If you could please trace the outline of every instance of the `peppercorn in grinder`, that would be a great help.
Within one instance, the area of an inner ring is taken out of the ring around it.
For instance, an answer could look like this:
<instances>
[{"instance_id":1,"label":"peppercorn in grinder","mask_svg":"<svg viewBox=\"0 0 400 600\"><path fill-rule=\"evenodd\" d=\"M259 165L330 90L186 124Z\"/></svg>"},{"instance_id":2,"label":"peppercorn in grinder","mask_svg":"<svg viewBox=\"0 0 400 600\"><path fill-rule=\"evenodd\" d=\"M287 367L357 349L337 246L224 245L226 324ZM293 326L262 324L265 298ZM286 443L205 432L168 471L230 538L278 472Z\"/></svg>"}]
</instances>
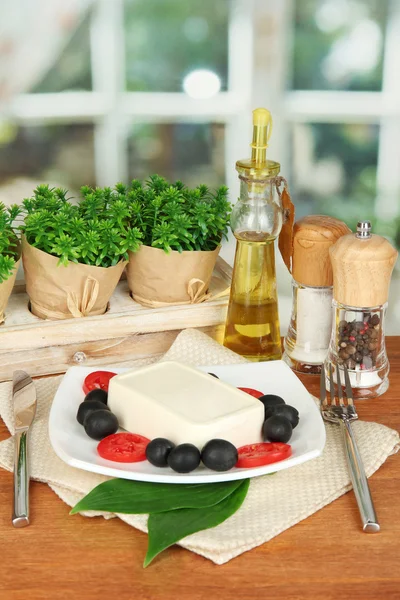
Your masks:
<instances>
[{"instance_id":1,"label":"peppercorn in grinder","mask_svg":"<svg viewBox=\"0 0 400 600\"><path fill-rule=\"evenodd\" d=\"M398 254L396 250L385 238L371 233L371 225L369 221L360 221L357 226L357 233L341 237L330 249L330 255L333 273L333 323L327 363L332 363L335 384L337 380L336 371L340 370L340 381L344 382L344 365L347 367L353 392L355 398L373 398L381 395L387 390L389 383L389 364L386 351L384 329L390 279Z\"/></svg>"},{"instance_id":2,"label":"peppercorn in grinder","mask_svg":"<svg viewBox=\"0 0 400 600\"><path fill-rule=\"evenodd\" d=\"M329 248L342 236L352 232L344 222L332 217L321 215L309 215L294 223L291 266L293 299L292 313L287 335L284 341L284 350L283 360L295 371L305 373L320 374L328 351L332 326L332 309L333 277L329 253Z\"/></svg>"}]
</instances>

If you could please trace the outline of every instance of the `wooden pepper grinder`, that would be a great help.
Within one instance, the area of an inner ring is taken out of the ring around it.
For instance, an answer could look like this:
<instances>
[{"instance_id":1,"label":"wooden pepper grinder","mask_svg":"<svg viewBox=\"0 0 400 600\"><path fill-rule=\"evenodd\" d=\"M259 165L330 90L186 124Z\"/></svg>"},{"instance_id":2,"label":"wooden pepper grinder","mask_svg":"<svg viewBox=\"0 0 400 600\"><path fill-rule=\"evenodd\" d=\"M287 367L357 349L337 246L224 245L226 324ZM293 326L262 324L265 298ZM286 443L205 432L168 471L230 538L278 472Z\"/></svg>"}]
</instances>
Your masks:
<instances>
[{"instance_id":1,"label":"wooden pepper grinder","mask_svg":"<svg viewBox=\"0 0 400 600\"><path fill-rule=\"evenodd\" d=\"M355 398L372 398L383 394L388 388L389 365L385 345L384 325L391 275L398 255L397 251L385 238L371 233L371 225L369 221L360 221L357 226L357 233L341 237L330 250L330 255L333 272L333 303L334 317L327 362L332 363L334 372L338 369L343 370L343 364L347 367ZM341 382L344 383L344 373L340 372Z\"/></svg>"},{"instance_id":2,"label":"wooden pepper grinder","mask_svg":"<svg viewBox=\"0 0 400 600\"><path fill-rule=\"evenodd\" d=\"M340 237L352 232L345 223L335 218L322 215L309 215L296 222L293 229L292 270L292 282L293 300L291 320L284 342L284 350L283 360L293 369L297 372L319 374L326 357L328 350L332 326L332 293L333 277L329 254L329 249Z\"/></svg>"}]
</instances>

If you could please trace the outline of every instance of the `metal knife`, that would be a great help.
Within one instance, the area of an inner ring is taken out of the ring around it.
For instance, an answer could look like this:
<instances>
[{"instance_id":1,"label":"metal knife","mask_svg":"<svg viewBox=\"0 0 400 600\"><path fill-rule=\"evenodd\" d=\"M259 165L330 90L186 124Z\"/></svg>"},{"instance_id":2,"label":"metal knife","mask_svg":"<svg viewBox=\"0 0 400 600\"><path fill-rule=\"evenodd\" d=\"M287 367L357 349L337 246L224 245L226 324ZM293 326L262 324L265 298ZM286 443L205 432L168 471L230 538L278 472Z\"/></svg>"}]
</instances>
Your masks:
<instances>
[{"instance_id":1,"label":"metal knife","mask_svg":"<svg viewBox=\"0 0 400 600\"><path fill-rule=\"evenodd\" d=\"M13 374L13 397L15 426L14 475L14 507L12 521L14 527L20 528L29 525L29 481L28 448L28 430L33 421L36 411L36 391L35 386L30 376L23 371L15 371Z\"/></svg>"}]
</instances>

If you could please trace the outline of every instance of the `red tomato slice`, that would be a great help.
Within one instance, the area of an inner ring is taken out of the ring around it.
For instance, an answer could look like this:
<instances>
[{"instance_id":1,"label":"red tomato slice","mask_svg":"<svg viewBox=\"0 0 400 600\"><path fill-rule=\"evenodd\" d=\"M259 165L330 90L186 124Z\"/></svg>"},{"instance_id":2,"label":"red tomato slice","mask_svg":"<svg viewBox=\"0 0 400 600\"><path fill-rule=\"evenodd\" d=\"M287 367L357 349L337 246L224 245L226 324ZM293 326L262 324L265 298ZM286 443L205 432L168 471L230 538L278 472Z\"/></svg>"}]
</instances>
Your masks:
<instances>
[{"instance_id":1,"label":"red tomato slice","mask_svg":"<svg viewBox=\"0 0 400 600\"><path fill-rule=\"evenodd\" d=\"M238 389L244 392L249 394L257 399L264 395L263 392L250 388L243 387L239 387Z\"/></svg>"},{"instance_id":2,"label":"red tomato slice","mask_svg":"<svg viewBox=\"0 0 400 600\"><path fill-rule=\"evenodd\" d=\"M109 383L110 379L117 374L112 372L106 371L96 371L89 374L85 379L83 385L83 390L86 395L90 391L96 389L102 389L108 392Z\"/></svg>"},{"instance_id":3,"label":"red tomato slice","mask_svg":"<svg viewBox=\"0 0 400 600\"><path fill-rule=\"evenodd\" d=\"M238 449L238 460L236 464L236 468L251 468L273 463L283 460L291 456L292 452L291 446L284 443L277 442L273 443L258 443L244 446Z\"/></svg>"},{"instance_id":4,"label":"red tomato slice","mask_svg":"<svg viewBox=\"0 0 400 600\"><path fill-rule=\"evenodd\" d=\"M146 448L150 440L140 435L131 433L117 433L108 436L101 440L97 447L98 454L105 459L117 462L126 463L140 462L146 460Z\"/></svg>"}]
</instances>

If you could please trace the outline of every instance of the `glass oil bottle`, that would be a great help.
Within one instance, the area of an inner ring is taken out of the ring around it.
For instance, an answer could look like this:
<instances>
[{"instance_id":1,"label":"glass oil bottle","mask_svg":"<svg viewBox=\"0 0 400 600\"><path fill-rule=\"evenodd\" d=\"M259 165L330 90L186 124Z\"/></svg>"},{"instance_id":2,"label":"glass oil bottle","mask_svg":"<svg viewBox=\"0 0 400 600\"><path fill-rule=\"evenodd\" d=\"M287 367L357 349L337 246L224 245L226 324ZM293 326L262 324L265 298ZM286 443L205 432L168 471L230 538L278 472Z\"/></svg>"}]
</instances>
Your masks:
<instances>
[{"instance_id":1,"label":"glass oil bottle","mask_svg":"<svg viewBox=\"0 0 400 600\"><path fill-rule=\"evenodd\" d=\"M283 211L279 186L283 178L278 177L280 169L280 163L266 159L266 151L272 128L272 119L268 110L260 108L253 111L253 134L251 159L237 160L236 167L240 181L240 197L233 209L231 217L231 227L237 241L235 258L225 332L224 345L235 352L253 361L281 359L281 344L275 266L275 248L274 243L281 230L283 221Z\"/></svg>"}]
</instances>

